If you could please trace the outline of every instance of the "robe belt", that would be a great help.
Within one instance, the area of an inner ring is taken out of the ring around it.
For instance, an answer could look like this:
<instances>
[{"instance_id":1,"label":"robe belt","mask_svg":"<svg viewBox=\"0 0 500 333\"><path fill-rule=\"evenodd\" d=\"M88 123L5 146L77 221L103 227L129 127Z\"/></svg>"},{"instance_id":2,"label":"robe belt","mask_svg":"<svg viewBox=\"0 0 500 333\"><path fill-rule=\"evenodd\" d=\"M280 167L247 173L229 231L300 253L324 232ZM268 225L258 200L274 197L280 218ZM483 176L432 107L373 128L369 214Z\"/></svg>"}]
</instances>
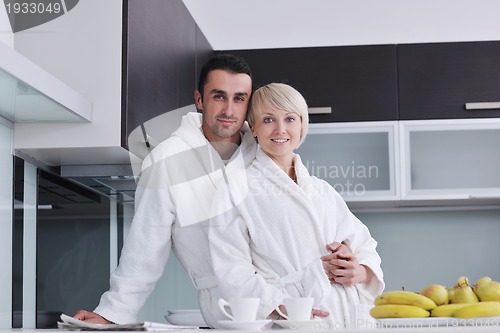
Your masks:
<instances>
[{"instance_id":1,"label":"robe belt","mask_svg":"<svg viewBox=\"0 0 500 333\"><path fill-rule=\"evenodd\" d=\"M193 272L189 272L189 276L195 289L199 290L208 289L212 288L217 286L217 282L216 277L212 275L213 276L196 277L191 273Z\"/></svg>"},{"instance_id":2,"label":"robe belt","mask_svg":"<svg viewBox=\"0 0 500 333\"><path fill-rule=\"evenodd\" d=\"M266 281L275 285L277 285L283 288L287 285L290 284L295 284L300 282L304 279L305 271L303 270L299 270L290 273L285 276L281 277L277 276L272 278L266 278Z\"/></svg>"}]
</instances>

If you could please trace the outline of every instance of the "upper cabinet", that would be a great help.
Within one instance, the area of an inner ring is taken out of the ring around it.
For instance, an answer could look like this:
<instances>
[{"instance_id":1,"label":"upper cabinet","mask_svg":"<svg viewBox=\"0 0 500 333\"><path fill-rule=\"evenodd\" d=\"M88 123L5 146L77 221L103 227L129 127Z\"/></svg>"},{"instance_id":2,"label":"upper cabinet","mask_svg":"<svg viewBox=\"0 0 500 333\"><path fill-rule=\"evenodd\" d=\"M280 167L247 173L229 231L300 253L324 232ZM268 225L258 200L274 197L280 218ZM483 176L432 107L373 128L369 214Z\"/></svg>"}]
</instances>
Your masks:
<instances>
[{"instance_id":1,"label":"upper cabinet","mask_svg":"<svg viewBox=\"0 0 500 333\"><path fill-rule=\"evenodd\" d=\"M130 164L129 135L137 128L154 118L194 103L193 95L200 67L214 51L181 0L148 0L109 1L89 0L79 2L66 19L56 19L31 29L29 33L16 34L15 46L17 51L88 99L92 106L92 121L81 123L39 123L23 122L14 124L14 151L31 157L46 165L59 166L84 165L88 164L103 165ZM43 113L43 105L38 105L37 111ZM144 140L147 134L142 136L142 146L146 147ZM66 92L65 99L72 97Z\"/></svg>"},{"instance_id":2,"label":"upper cabinet","mask_svg":"<svg viewBox=\"0 0 500 333\"><path fill-rule=\"evenodd\" d=\"M255 87L272 82L285 82L297 88L305 97L310 107L331 107L332 114L311 114L311 123L398 120L465 118L487 118L500 117L500 41L488 41L486 42L461 42L385 45L351 46L228 51L244 57L253 69Z\"/></svg>"},{"instance_id":3,"label":"upper cabinet","mask_svg":"<svg viewBox=\"0 0 500 333\"><path fill-rule=\"evenodd\" d=\"M124 46L126 44L124 86L124 108L122 120L122 147L129 147L127 140L131 132L148 121L167 112L181 108L194 103L194 91L197 85L197 80L201 67L213 52L210 45L185 6L181 1L150 0L147 7L141 0L126 1L127 5L126 11L127 15L124 27Z\"/></svg>"},{"instance_id":4,"label":"upper cabinet","mask_svg":"<svg viewBox=\"0 0 500 333\"><path fill-rule=\"evenodd\" d=\"M400 119L404 120L421 119L468 118L487 118L500 116L500 42L468 42L398 45L398 70Z\"/></svg>"},{"instance_id":5,"label":"upper cabinet","mask_svg":"<svg viewBox=\"0 0 500 333\"><path fill-rule=\"evenodd\" d=\"M398 116L397 105L396 45L379 45L375 46L352 46L309 48L296 48L232 51L227 51L243 57L251 66L256 88L271 82L281 82L289 84L294 87L304 95L309 107L331 107L332 114L312 114L310 118L312 123L331 122L342 122L384 120L396 120Z\"/></svg>"},{"instance_id":6,"label":"upper cabinet","mask_svg":"<svg viewBox=\"0 0 500 333\"><path fill-rule=\"evenodd\" d=\"M402 176L401 180L402 196L403 200L476 199L496 199L497 204L500 197L500 119L458 119L453 120L428 120L400 121L401 155L401 164Z\"/></svg>"},{"instance_id":7,"label":"upper cabinet","mask_svg":"<svg viewBox=\"0 0 500 333\"><path fill-rule=\"evenodd\" d=\"M306 139L297 150L304 164L309 170L310 174L326 181L340 193L347 202L365 201L392 201L400 199L399 190L397 183L399 175L398 121L388 121L386 122L367 122L311 124Z\"/></svg>"}]
</instances>

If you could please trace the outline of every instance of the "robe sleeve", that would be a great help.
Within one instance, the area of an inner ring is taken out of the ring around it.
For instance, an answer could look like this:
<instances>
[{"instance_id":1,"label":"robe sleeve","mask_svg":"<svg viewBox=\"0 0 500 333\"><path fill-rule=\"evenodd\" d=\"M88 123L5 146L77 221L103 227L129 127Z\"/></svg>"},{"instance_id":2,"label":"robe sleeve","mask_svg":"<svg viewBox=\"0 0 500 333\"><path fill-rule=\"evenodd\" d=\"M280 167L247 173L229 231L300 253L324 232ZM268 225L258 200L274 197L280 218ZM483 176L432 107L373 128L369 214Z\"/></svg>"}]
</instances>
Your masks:
<instances>
[{"instance_id":1,"label":"robe sleeve","mask_svg":"<svg viewBox=\"0 0 500 333\"><path fill-rule=\"evenodd\" d=\"M334 204L338 221L337 233L331 241L345 242L350 246L359 263L370 268L374 275L368 282L363 283L356 285L359 293L364 297L366 302L371 303L375 297L382 293L385 287L383 276L383 272L381 268L381 259L376 250L377 242L372 237L367 227L350 211L342 197L330 186L331 199Z\"/></svg>"},{"instance_id":2,"label":"robe sleeve","mask_svg":"<svg viewBox=\"0 0 500 333\"><path fill-rule=\"evenodd\" d=\"M175 218L173 201L169 191L168 176L164 170L152 166L143 172L136 191L136 204L134 218L122 250L118 267L112 273L110 277L110 289L101 296L100 303L94 311L110 321L120 324L137 322L137 314L153 290L155 285L162 275L171 251L171 228Z\"/></svg>"},{"instance_id":3,"label":"robe sleeve","mask_svg":"<svg viewBox=\"0 0 500 333\"><path fill-rule=\"evenodd\" d=\"M277 307L282 304L284 296L281 288L279 288L267 282L262 275L258 274L252 261L251 250L251 241L247 226L242 218L238 214L236 208L212 219L210 224L209 237L210 249L216 278L223 297L227 300L233 297L257 297L261 300L257 316L258 319L266 319L273 311Z\"/></svg>"}]
</instances>

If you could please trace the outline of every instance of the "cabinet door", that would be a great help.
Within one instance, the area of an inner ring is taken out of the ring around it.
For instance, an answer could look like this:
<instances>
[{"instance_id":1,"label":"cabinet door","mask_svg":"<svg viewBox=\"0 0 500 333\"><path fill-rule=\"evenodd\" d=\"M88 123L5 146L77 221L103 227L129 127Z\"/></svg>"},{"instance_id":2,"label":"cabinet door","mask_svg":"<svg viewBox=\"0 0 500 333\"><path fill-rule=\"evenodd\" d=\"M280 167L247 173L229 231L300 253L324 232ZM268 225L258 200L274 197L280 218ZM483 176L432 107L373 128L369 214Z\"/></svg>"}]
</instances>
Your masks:
<instances>
[{"instance_id":1,"label":"cabinet door","mask_svg":"<svg viewBox=\"0 0 500 333\"><path fill-rule=\"evenodd\" d=\"M194 103L193 94L197 84L196 80L198 70L211 53L210 46L187 9L181 0L170 1L158 0L150 0L145 7L143 0L126 1L127 20L124 28L125 62L123 95L124 113L122 119L122 147L128 147L127 138L132 131L147 121L165 113ZM202 64L197 68L198 61Z\"/></svg>"},{"instance_id":2,"label":"cabinet door","mask_svg":"<svg viewBox=\"0 0 500 333\"><path fill-rule=\"evenodd\" d=\"M256 88L271 82L281 82L291 85L303 94L310 107L331 107L332 114L311 114L311 123L326 122L368 121L377 120L397 120L396 50L396 45L379 45L377 46L360 46L274 49L234 51L227 51L243 57L251 66Z\"/></svg>"},{"instance_id":3,"label":"cabinet door","mask_svg":"<svg viewBox=\"0 0 500 333\"><path fill-rule=\"evenodd\" d=\"M463 42L459 43L411 44L397 46L398 54L398 65L400 120L422 119L471 118L500 117L500 107L498 103L495 109L477 109L469 110L465 108L466 103L500 102L500 42Z\"/></svg>"},{"instance_id":4,"label":"cabinet door","mask_svg":"<svg viewBox=\"0 0 500 333\"><path fill-rule=\"evenodd\" d=\"M402 158L402 199L475 199L500 198L500 119L470 119L466 120L401 121L401 137L404 143L401 154Z\"/></svg>"},{"instance_id":5,"label":"cabinet door","mask_svg":"<svg viewBox=\"0 0 500 333\"><path fill-rule=\"evenodd\" d=\"M397 122L366 122L362 123L311 124L306 140L297 151L310 174L328 182L341 194L346 201L382 201L399 199L399 191L396 185L396 181L399 172L397 166L398 155L397 142Z\"/></svg>"}]
</instances>

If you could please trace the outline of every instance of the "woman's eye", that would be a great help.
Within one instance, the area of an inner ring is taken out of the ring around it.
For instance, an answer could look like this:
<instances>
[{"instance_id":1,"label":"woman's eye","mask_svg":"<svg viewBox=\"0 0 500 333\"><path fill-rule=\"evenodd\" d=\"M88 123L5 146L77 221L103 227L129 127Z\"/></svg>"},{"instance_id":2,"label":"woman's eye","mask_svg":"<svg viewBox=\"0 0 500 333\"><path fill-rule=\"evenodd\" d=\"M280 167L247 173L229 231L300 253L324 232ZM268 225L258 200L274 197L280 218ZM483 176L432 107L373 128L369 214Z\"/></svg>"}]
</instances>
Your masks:
<instances>
[{"instance_id":1,"label":"woman's eye","mask_svg":"<svg viewBox=\"0 0 500 333\"><path fill-rule=\"evenodd\" d=\"M287 120L289 122L294 122L295 120L295 118L293 117L288 117Z\"/></svg>"},{"instance_id":2,"label":"woman's eye","mask_svg":"<svg viewBox=\"0 0 500 333\"><path fill-rule=\"evenodd\" d=\"M265 123L269 123L272 122L272 118L267 117L263 119L264 124Z\"/></svg>"}]
</instances>

